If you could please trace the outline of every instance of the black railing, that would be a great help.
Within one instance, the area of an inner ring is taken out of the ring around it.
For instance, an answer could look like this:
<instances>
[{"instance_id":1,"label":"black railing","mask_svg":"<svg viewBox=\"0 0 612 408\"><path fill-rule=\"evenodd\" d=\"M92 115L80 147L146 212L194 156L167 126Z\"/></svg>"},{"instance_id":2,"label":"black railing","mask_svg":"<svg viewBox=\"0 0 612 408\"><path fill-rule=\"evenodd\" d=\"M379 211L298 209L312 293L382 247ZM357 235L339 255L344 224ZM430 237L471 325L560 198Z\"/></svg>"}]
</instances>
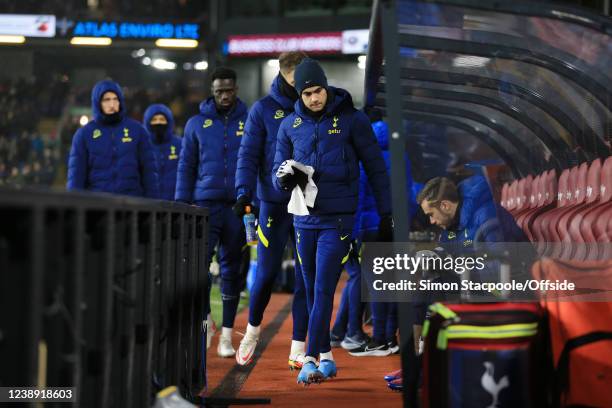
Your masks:
<instances>
[{"instance_id":1,"label":"black railing","mask_svg":"<svg viewBox=\"0 0 612 408\"><path fill-rule=\"evenodd\" d=\"M178 385L185 397L194 397L205 387L206 375L203 322L208 293L207 240L208 210L175 203L98 194L0 189L0 386L75 387L79 407L149 407L156 391L168 385Z\"/></svg>"}]
</instances>

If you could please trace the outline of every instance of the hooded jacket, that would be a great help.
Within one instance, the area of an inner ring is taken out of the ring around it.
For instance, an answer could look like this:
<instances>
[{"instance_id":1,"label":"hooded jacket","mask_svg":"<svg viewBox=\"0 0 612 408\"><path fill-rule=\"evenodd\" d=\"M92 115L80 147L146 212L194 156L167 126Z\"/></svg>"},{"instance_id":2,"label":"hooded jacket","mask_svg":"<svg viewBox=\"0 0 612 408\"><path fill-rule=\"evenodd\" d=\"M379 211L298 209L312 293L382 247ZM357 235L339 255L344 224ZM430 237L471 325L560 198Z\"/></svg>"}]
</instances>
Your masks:
<instances>
[{"instance_id":1,"label":"hooded jacket","mask_svg":"<svg viewBox=\"0 0 612 408\"><path fill-rule=\"evenodd\" d=\"M141 124L125 116L125 103L123 94L118 84L109 80L104 80L97 83L92 90L92 111L94 119L76 132L73 138L68 164L67 190L85 190L154 198L158 198L159 194L158 172L154 154L148 134ZM100 105L101 98L107 92L114 92L120 100L119 122L112 124L108 123Z\"/></svg>"},{"instance_id":2,"label":"hooded jacket","mask_svg":"<svg viewBox=\"0 0 612 408\"><path fill-rule=\"evenodd\" d=\"M276 190L273 185L271 175L273 169L278 129L284 118L294 111L294 102L281 93L280 73L272 83L269 94L256 102L251 108L245 126L245 133L242 139L238 155L236 179L236 197L244 195L253 200L253 193L257 183L257 198L264 201L279 203L287 203L290 196L288 192Z\"/></svg>"},{"instance_id":3,"label":"hooded jacket","mask_svg":"<svg viewBox=\"0 0 612 408\"><path fill-rule=\"evenodd\" d=\"M475 238L480 242L525 242L527 239L510 214L500 206L495 204L487 181L483 176L477 175L468 178L459 183L458 188L461 201L458 208L459 216L455 227L443 231L440 237L440 242L460 245L464 248L472 247Z\"/></svg>"},{"instance_id":4,"label":"hooded jacket","mask_svg":"<svg viewBox=\"0 0 612 408\"><path fill-rule=\"evenodd\" d=\"M233 109L225 115L218 114L214 99L211 97L200 104L200 114L193 117L187 122L182 143L182 149L179 161L175 200L191 203L212 200L230 203L235 201L235 179L237 156L247 116L247 106L238 98Z\"/></svg>"},{"instance_id":5,"label":"hooded jacket","mask_svg":"<svg viewBox=\"0 0 612 408\"><path fill-rule=\"evenodd\" d=\"M443 247L450 255L463 257L476 251L478 256L486 256L484 267L472 269L470 276L471 281L497 282L500 278L502 259L507 257L506 252L516 255L506 259L510 266L513 278L524 279L526 272L530 270L530 266L537 257L531 246L521 246L519 255L514 246L507 246L506 243L515 242L528 242L527 238L523 232L517 225L512 215L503 208L495 203L485 177L476 175L462 181L458 186L460 199L459 214L456 225L442 232L439 240Z\"/></svg>"},{"instance_id":6,"label":"hooded jacket","mask_svg":"<svg viewBox=\"0 0 612 408\"><path fill-rule=\"evenodd\" d=\"M158 166L159 174L159 184L160 198L166 200L174 200L178 164L181 148L181 139L173 134L175 124L172 112L166 105L160 104L153 104L147 108L144 114L143 124L149 133ZM151 119L157 114L161 114L165 116L168 122L166 131L163 139L161 143L156 143L155 136L150 123Z\"/></svg>"},{"instance_id":7,"label":"hooded jacket","mask_svg":"<svg viewBox=\"0 0 612 408\"><path fill-rule=\"evenodd\" d=\"M346 90L331 87L327 87L328 99L323 115L317 120L308 114L300 99L295 104L295 112L284 119L279 129L273 170L272 175L274 186L281 191L276 172L284 160L292 159L314 168L315 172L313 178L318 190L314 208L310 209L310 216L294 216L294 225L303 228L324 228L337 227L339 222L344 223L342 215L353 216L357 209L359 189L359 162L362 162L372 188L379 214L384 215L390 214L389 178L381 151L373 134L369 119L364 113L355 109L350 95ZM352 229L352 225L342 227Z\"/></svg>"},{"instance_id":8,"label":"hooded jacket","mask_svg":"<svg viewBox=\"0 0 612 408\"><path fill-rule=\"evenodd\" d=\"M380 218L376 209L376 202L365 171L361 164L360 171L359 204L356 219L356 236L359 231L374 230L378 229ZM389 132L387 124L383 121L376 121L371 124L379 146L381 149L387 172L390 176L390 164L391 166L389 147L388 134ZM406 168L406 191L410 214L409 221L415 215L417 210L415 197L413 193L413 182L411 174L411 166L409 158L405 154Z\"/></svg>"}]
</instances>

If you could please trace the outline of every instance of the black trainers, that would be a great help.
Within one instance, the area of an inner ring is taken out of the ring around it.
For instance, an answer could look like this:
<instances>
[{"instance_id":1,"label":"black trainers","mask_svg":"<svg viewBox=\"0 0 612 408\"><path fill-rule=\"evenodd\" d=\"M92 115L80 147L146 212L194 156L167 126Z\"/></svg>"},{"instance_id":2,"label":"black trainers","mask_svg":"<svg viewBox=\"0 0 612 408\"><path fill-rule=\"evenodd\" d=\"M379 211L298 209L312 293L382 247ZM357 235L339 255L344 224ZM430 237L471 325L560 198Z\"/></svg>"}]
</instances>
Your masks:
<instances>
[{"instance_id":1,"label":"black trainers","mask_svg":"<svg viewBox=\"0 0 612 408\"><path fill-rule=\"evenodd\" d=\"M391 351L386 343L380 343L375 341L372 338L369 342L356 349L349 351L350 355L359 357L364 356L388 356L391 352Z\"/></svg>"},{"instance_id":2,"label":"black trainers","mask_svg":"<svg viewBox=\"0 0 612 408\"><path fill-rule=\"evenodd\" d=\"M397 341L397 338L394 338L386 343L390 351L390 354L398 354L400 353L400 349L399 345Z\"/></svg>"},{"instance_id":3,"label":"black trainers","mask_svg":"<svg viewBox=\"0 0 612 408\"><path fill-rule=\"evenodd\" d=\"M351 336L346 335L340 344L342 348L348 351L352 351L363 347L371 340L367 334L360 332L351 337Z\"/></svg>"}]
</instances>

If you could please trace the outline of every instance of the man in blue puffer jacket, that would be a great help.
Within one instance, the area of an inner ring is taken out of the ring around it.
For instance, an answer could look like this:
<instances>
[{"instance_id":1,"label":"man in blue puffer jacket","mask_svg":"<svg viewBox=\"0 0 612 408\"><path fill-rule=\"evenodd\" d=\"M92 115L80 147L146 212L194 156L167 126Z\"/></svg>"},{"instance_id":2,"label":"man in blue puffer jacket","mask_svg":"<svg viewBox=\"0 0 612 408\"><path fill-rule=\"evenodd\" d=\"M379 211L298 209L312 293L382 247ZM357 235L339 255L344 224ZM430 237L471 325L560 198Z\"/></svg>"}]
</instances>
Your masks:
<instances>
[{"instance_id":1,"label":"man in blue puffer jacket","mask_svg":"<svg viewBox=\"0 0 612 408\"><path fill-rule=\"evenodd\" d=\"M91 94L93 120L76 132L73 138L68 165L67 190L85 190L155 198L159 196L158 172L153 149L146 130L136 121L125 117L126 108L122 90L116 82L109 80L102 80L95 85Z\"/></svg>"},{"instance_id":2,"label":"man in blue puffer jacket","mask_svg":"<svg viewBox=\"0 0 612 408\"><path fill-rule=\"evenodd\" d=\"M173 134L174 126L174 119L171 111L166 105L160 104L153 104L145 110L143 124L149 133L156 157L159 171L160 193L160 198L165 200L174 201L178 161L181 149L181 139Z\"/></svg>"},{"instance_id":3,"label":"man in blue puffer jacket","mask_svg":"<svg viewBox=\"0 0 612 408\"><path fill-rule=\"evenodd\" d=\"M295 74L295 87L300 97L295 106L295 111L284 120L279 129L272 177L275 187L280 191L291 191L297 186L303 190L308 181L308 176L292 165L292 174L276 174L284 162L291 159L314 169L313 180L318 188L316 199L308 215L294 216L298 260L301 264L306 288L309 313L308 342L305 362L298 376L298 383L315 383L336 375L337 369L331 352L329 327L331 318L334 294L342 266L348 259L359 190L359 161L363 164L373 189L381 219L379 230L381 240L392 240L392 222L390 211L389 179L381 153L366 115L354 107L350 94L345 90L328 86L325 74L317 62L307 57L297 66ZM320 365L316 366L316 358L320 356Z\"/></svg>"},{"instance_id":4,"label":"man in blue puffer jacket","mask_svg":"<svg viewBox=\"0 0 612 408\"><path fill-rule=\"evenodd\" d=\"M217 350L219 357L232 357L235 353L231 340L232 330L238 305L241 286L240 272L241 250L246 240L243 222L232 213L232 206L235 201L235 178L237 155L247 116L247 107L237 96L236 74L233 70L221 67L213 72L211 91L213 96L200 103L200 114L190 118L186 125L182 145L182 149L179 161L175 200L209 208L209 221L208 262L210 262L216 245L219 244L219 259L221 279L221 290L223 306L223 327Z\"/></svg>"},{"instance_id":5,"label":"man in blue puffer jacket","mask_svg":"<svg viewBox=\"0 0 612 408\"><path fill-rule=\"evenodd\" d=\"M437 177L427 182L423 189L418 195L417 200L425 215L429 218L431 223L443 229L438 241L448 245L449 248L457 248L451 252L458 253L463 250L472 248L475 240L482 242L525 242L526 238L509 213L495 203L485 177L478 175L467 178L456 186L450 179L443 177ZM490 221L497 221L494 226Z\"/></svg>"},{"instance_id":6,"label":"man in blue puffer jacket","mask_svg":"<svg viewBox=\"0 0 612 408\"><path fill-rule=\"evenodd\" d=\"M236 360L239 365L246 365L251 362L259 337L261 323L265 309L268 304L276 277L281 268L281 262L288 237L293 237L293 218L287 211L288 193L284 191L277 191L272 184L271 174L276 146L276 140L279 126L284 118L293 111L298 95L293 86L294 69L306 55L301 52L287 52L279 56L280 72L273 82L269 94L255 103L250 110L238 156L236 180L237 202L234 208L238 216L244 215L245 206L250 204L254 197L255 184L257 183L257 196L260 200L257 254L258 261L256 278L250 293L249 306L249 319L246 331L236 355ZM305 344L308 321L308 315L304 283L299 262L295 263L295 273L294 297L292 306L293 332L289 361L290 368L301 368L305 352Z\"/></svg>"},{"instance_id":7,"label":"man in blue puffer jacket","mask_svg":"<svg viewBox=\"0 0 612 408\"><path fill-rule=\"evenodd\" d=\"M437 177L428 181L417 197L417 201L432 224L439 226L443 229L439 237L439 241L446 252L452 256L463 256L474 253L476 243L480 243L493 255L500 254L504 242L528 242L527 238L514 219L505 209L495 204L487 180L482 175L475 175L464 180L457 185L446 177ZM484 279L498 279L499 262L491 257L485 263L486 267L479 271L474 270L470 278L476 281ZM439 293L431 293L429 301L418 302L415 308L415 324L420 327L424 321L427 306ZM459 275L445 274L440 279L447 281L458 281ZM526 246L521 256L524 260L528 260L529 256ZM521 267L517 267L515 272L519 275Z\"/></svg>"}]
</instances>

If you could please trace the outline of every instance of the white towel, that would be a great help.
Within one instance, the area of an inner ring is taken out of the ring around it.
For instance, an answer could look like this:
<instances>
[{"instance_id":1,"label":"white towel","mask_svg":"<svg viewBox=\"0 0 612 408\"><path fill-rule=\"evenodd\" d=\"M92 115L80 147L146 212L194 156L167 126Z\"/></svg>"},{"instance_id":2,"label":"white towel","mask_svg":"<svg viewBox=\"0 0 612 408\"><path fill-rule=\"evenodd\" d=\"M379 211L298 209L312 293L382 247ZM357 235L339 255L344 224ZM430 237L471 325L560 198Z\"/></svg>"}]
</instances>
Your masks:
<instances>
[{"instance_id":1,"label":"white towel","mask_svg":"<svg viewBox=\"0 0 612 408\"><path fill-rule=\"evenodd\" d=\"M303 191L297 184L292 191L291 198L287 206L288 212L297 215L310 215L308 207L314 207L315 200L318 192L318 189L313 180L314 168L292 160L285 160L277 171L276 176L279 177L289 174L294 174L293 166L308 175L308 182Z\"/></svg>"}]
</instances>

